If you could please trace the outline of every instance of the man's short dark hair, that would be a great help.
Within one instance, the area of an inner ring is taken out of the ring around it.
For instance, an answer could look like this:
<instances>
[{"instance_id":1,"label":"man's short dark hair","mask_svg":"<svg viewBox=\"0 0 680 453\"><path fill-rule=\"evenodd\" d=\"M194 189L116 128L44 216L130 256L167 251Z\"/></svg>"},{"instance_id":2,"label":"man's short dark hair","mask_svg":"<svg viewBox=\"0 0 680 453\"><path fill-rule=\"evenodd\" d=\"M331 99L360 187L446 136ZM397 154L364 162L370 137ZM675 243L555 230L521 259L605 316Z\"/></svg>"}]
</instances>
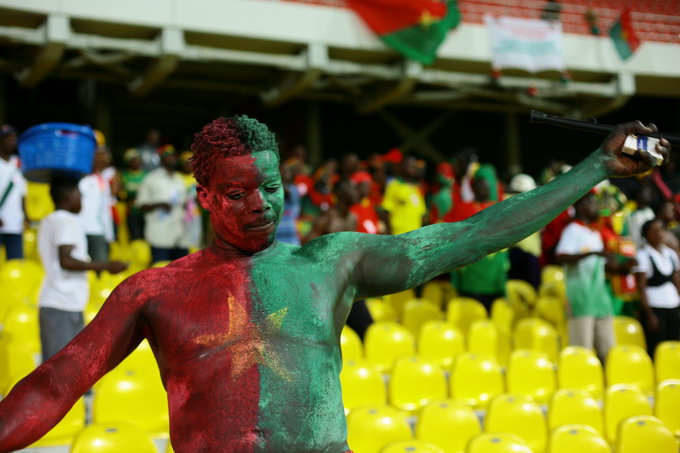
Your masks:
<instances>
[{"instance_id":1,"label":"man's short dark hair","mask_svg":"<svg viewBox=\"0 0 680 453\"><path fill-rule=\"evenodd\" d=\"M240 115L227 118L221 117L204 126L200 132L196 133L191 148L194 154L191 160L193 166L195 178L200 185L206 186L215 167L216 160L223 157L240 156L262 151L273 151L278 157L279 153L275 135L270 131L266 125L244 115Z\"/></svg>"},{"instance_id":2,"label":"man's short dark hair","mask_svg":"<svg viewBox=\"0 0 680 453\"><path fill-rule=\"evenodd\" d=\"M51 179L49 192L53 203L57 206L61 203L66 193L74 189L78 188L78 179L70 175L56 172L54 172Z\"/></svg>"}]
</instances>

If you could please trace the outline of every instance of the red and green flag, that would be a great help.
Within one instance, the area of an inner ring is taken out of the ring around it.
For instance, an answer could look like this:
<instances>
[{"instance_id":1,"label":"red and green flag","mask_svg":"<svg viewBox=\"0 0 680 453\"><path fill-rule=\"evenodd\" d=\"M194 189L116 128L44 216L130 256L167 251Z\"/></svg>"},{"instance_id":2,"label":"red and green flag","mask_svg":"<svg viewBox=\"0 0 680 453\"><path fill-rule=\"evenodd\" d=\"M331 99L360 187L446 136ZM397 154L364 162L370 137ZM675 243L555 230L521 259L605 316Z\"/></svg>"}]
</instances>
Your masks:
<instances>
[{"instance_id":1,"label":"red and green flag","mask_svg":"<svg viewBox=\"0 0 680 453\"><path fill-rule=\"evenodd\" d=\"M618 21L613 25L609 31L609 34L620 57L625 60L631 57L641 44L641 42L634 30L630 9L625 9Z\"/></svg>"},{"instance_id":2,"label":"red and green flag","mask_svg":"<svg viewBox=\"0 0 680 453\"><path fill-rule=\"evenodd\" d=\"M455 0L346 0L348 4L362 19L387 45L408 58L428 65L433 63L436 58L437 49L446 38L448 31L456 27L461 22L461 16Z\"/></svg>"}]
</instances>

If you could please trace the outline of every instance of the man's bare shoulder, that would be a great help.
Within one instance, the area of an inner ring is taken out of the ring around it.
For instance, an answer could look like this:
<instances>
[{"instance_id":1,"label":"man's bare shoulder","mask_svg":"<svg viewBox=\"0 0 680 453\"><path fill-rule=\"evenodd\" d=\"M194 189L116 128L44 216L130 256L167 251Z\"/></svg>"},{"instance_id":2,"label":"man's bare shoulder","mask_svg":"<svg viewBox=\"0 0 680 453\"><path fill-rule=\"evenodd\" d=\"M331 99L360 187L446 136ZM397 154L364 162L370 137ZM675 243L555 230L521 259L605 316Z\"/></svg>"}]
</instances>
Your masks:
<instances>
[{"instance_id":1,"label":"man's bare shoulder","mask_svg":"<svg viewBox=\"0 0 680 453\"><path fill-rule=\"evenodd\" d=\"M307 257L319 259L331 259L341 257L361 251L362 245L371 235L353 232L340 232L324 235L316 238L300 247L296 253Z\"/></svg>"}]
</instances>

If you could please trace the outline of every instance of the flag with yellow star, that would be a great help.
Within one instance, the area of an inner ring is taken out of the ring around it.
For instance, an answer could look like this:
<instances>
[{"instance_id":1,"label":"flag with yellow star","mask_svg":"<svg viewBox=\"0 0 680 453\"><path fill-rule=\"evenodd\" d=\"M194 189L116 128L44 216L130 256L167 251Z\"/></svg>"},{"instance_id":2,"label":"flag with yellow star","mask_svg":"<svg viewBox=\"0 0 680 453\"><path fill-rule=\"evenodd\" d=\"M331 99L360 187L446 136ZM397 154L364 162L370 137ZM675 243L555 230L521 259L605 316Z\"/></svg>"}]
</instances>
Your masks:
<instances>
[{"instance_id":1,"label":"flag with yellow star","mask_svg":"<svg viewBox=\"0 0 680 453\"><path fill-rule=\"evenodd\" d=\"M625 60L631 57L641 44L641 42L634 29L630 9L624 10L619 19L610 29L609 34L617 52L622 59Z\"/></svg>"},{"instance_id":2,"label":"flag with yellow star","mask_svg":"<svg viewBox=\"0 0 680 453\"><path fill-rule=\"evenodd\" d=\"M437 50L445 39L449 31L457 26L462 19L455 0L347 0L347 3L376 34L390 47L408 58L427 65L432 64L437 57Z\"/></svg>"}]
</instances>

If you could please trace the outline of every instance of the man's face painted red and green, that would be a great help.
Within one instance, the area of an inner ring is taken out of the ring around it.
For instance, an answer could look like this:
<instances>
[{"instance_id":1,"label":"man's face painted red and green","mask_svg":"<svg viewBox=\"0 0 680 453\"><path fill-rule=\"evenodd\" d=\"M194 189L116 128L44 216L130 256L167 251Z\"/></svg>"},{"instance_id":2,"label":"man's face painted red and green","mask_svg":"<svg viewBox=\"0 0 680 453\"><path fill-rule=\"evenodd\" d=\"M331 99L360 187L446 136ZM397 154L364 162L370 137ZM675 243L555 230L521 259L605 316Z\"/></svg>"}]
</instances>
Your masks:
<instances>
[{"instance_id":1,"label":"man's face painted red and green","mask_svg":"<svg viewBox=\"0 0 680 453\"><path fill-rule=\"evenodd\" d=\"M199 199L203 207L210 211L217 243L224 246L230 246L247 253L254 253L265 249L273 243L277 226L283 209L283 201L284 197L280 173L278 156L272 151L261 151L247 155L226 157L217 161L206 187L199 187Z\"/></svg>"}]
</instances>

